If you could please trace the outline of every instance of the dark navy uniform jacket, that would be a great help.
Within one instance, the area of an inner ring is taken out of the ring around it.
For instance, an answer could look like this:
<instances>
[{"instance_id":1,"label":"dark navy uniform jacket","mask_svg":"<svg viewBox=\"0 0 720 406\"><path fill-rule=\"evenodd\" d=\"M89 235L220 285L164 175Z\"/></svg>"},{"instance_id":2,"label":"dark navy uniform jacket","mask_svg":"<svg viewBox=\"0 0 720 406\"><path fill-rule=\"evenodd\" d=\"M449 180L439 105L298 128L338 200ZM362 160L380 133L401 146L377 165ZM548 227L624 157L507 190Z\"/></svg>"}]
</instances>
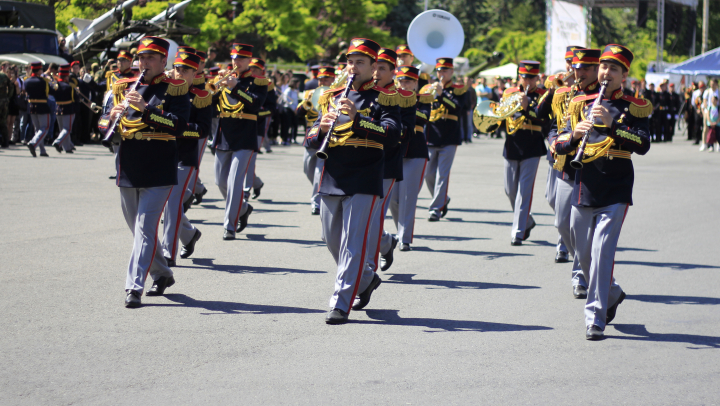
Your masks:
<instances>
[{"instance_id":1,"label":"dark navy uniform jacket","mask_svg":"<svg viewBox=\"0 0 720 406\"><path fill-rule=\"evenodd\" d=\"M467 89L464 85L448 83L443 90L442 94L438 94L436 99L432 105L431 115L427 124L426 131L427 142L429 146L438 147L442 147L448 145L461 145L462 140L459 119L460 115L464 112L465 97L463 96Z\"/></svg>"},{"instance_id":2,"label":"dark navy uniform jacket","mask_svg":"<svg viewBox=\"0 0 720 406\"><path fill-rule=\"evenodd\" d=\"M57 104L57 115L71 115L76 113L75 102L75 89L69 82L62 79L58 79L58 89L56 90L50 89L50 94L54 96Z\"/></svg>"},{"instance_id":3,"label":"dark navy uniform jacket","mask_svg":"<svg viewBox=\"0 0 720 406\"><path fill-rule=\"evenodd\" d=\"M543 130L542 128L546 121L548 115L538 111L538 106L543 110L543 105L538 103L542 97L547 91L544 89L536 88L526 94L530 100L527 110L521 110L515 113L512 117L505 120L508 132L504 145L503 156L508 160L522 160L546 155L547 151L544 140ZM513 93L521 92L520 88L515 87L506 89L503 95L505 97ZM516 127L519 127L516 132L510 134Z\"/></svg>"},{"instance_id":4,"label":"dark navy uniform jacket","mask_svg":"<svg viewBox=\"0 0 720 406\"><path fill-rule=\"evenodd\" d=\"M207 91L191 86L188 93L188 96L192 105L188 122L183 122L182 133L183 138L178 138L177 143L179 154L179 161L181 165L193 167L198 167L199 144L196 140L207 138L211 130L211 121L212 95Z\"/></svg>"},{"instance_id":5,"label":"dark navy uniform jacket","mask_svg":"<svg viewBox=\"0 0 720 406\"><path fill-rule=\"evenodd\" d=\"M254 76L249 69L240 75L237 85L232 89L225 88L217 92L213 97L217 100L220 113L220 121L217 138L214 142L216 149L223 151L251 150L256 151L258 147L257 142L257 116L267 96L267 86L269 82L266 78ZM227 114L232 114L236 117L222 117Z\"/></svg>"},{"instance_id":6,"label":"dark navy uniform jacket","mask_svg":"<svg viewBox=\"0 0 720 406\"><path fill-rule=\"evenodd\" d=\"M608 151L595 160L585 163L582 169L576 172L572 200L573 206L588 207L601 207L617 204L632 204L632 190L634 182L634 169L629 153L646 154L650 147L648 117L653 108L649 101L625 95L621 88L613 92L611 99L602 99L601 105L608 109L613 118L613 124L606 128L598 118L589 138L588 145L607 142L610 147ZM585 120L593 101L600 95L596 94L575 97L571 103L570 111L573 116L559 136L555 147L558 154L572 154L582 140L572 140L573 123ZM568 156L569 160L574 159Z\"/></svg>"},{"instance_id":7,"label":"dark navy uniform jacket","mask_svg":"<svg viewBox=\"0 0 720 406\"><path fill-rule=\"evenodd\" d=\"M25 80L25 91L26 91L29 104L30 114L50 114L51 112L47 102L50 89L49 81L40 73L32 73L30 77Z\"/></svg>"},{"instance_id":8,"label":"dark navy uniform jacket","mask_svg":"<svg viewBox=\"0 0 720 406\"><path fill-rule=\"evenodd\" d=\"M429 157L427 142L425 136L425 128L431 113L431 107L433 100L432 96L428 92L428 86L420 89L420 93L417 97L417 102L415 108L415 122L414 127L409 135L407 150L404 157L409 159L416 158L428 159Z\"/></svg>"},{"instance_id":9,"label":"dark navy uniform jacket","mask_svg":"<svg viewBox=\"0 0 720 406\"><path fill-rule=\"evenodd\" d=\"M276 109L278 96L274 90L274 86L271 81L268 85L267 97L264 102L258 115L257 136L262 137L266 136L265 131L267 126L272 117L272 115ZM262 145L258 145L257 151Z\"/></svg>"},{"instance_id":10,"label":"dark navy uniform jacket","mask_svg":"<svg viewBox=\"0 0 720 406\"><path fill-rule=\"evenodd\" d=\"M359 91L351 90L348 95L348 99L353 101L358 111L352 122L347 115L340 115L334 130L334 137L348 137L344 144L328 147L328 158L325 163L319 187L319 193L324 195L349 196L356 194L367 194L383 197L384 147L398 144L402 127L398 93L374 86L373 80L361 85ZM307 144L310 148L319 149L326 134L320 132L320 124L323 114L327 114L330 107L334 109L344 89L339 88L326 91L320 99L320 115L307 136Z\"/></svg>"},{"instance_id":11,"label":"dark navy uniform jacket","mask_svg":"<svg viewBox=\"0 0 720 406\"><path fill-rule=\"evenodd\" d=\"M124 135L118 153L118 171L116 184L120 187L147 188L173 185L177 185L178 148L175 139L182 136L183 122L188 122L190 117L191 103L187 94L189 85L183 80L170 79L162 74L150 80L150 84L141 84L136 88L148 105L143 113L131 107L117 129ZM123 102L125 93L135 82L135 78L118 80L113 86L114 97L109 100L104 113L97 124L104 133L110 123L110 112L115 104ZM148 134L166 139L138 139L138 133Z\"/></svg>"},{"instance_id":12,"label":"dark navy uniform jacket","mask_svg":"<svg viewBox=\"0 0 720 406\"><path fill-rule=\"evenodd\" d=\"M392 82L387 90L399 92L397 96L399 101L402 128L399 142L394 145L389 145L384 148L385 159L384 164L384 172L383 179L394 179L397 181L403 181L403 159L405 156L411 136L414 131L415 124L416 108L415 106L417 98L414 92L407 91L400 89L396 89Z\"/></svg>"}]
</instances>

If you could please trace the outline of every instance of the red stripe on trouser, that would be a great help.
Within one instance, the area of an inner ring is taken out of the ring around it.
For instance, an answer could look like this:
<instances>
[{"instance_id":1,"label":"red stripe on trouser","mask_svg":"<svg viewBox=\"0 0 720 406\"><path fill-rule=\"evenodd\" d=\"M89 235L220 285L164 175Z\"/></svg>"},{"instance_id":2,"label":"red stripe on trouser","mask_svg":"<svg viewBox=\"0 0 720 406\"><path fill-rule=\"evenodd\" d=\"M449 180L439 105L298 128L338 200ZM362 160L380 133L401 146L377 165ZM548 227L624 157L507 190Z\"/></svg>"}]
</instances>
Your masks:
<instances>
[{"instance_id":1,"label":"red stripe on trouser","mask_svg":"<svg viewBox=\"0 0 720 406\"><path fill-rule=\"evenodd\" d=\"M614 273L615 257L613 257L613 264L611 272L610 286L612 283L614 277ZM621 225L621 229L625 219L626 218L627 212L629 208L629 204L627 204L626 207L623 217L623 219Z\"/></svg>"},{"instance_id":2,"label":"red stripe on trouser","mask_svg":"<svg viewBox=\"0 0 720 406\"><path fill-rule=\"evenodd\" d=\"M175 228L172 245L172 248L170 252L170 258L175 261L178 240L178 236L179 228L181 224L181 219L184 212L183 203L184 193L187 189L187 186L193 173L194 168L190 167L190 173L187 177L180 196L178 208L178 214L176 219Z\"/></svg>"},{"instance_id":3,"label":"red stripe on trouser","mask_svg":"<svg viewBox=\"0 0 720 406\"><path fill-rule=\"evenodd\" d=\"M422 174L420 178L419 191L422 190L422 185L425 175L426 167L428 160L426 159L423 167ZM413 242L414 236L415 213L413 212L412 220L411 235L411 243ZM417 203L417 199L416 197L416 201ZM416 206L417 208L417 204L416 202Z\"/></svg>"},{"instance_id":4,"label":"red stripe on trouser","mask_svg":"<svg viewBox=\"0 0 720 406\"><path fill-rule=\"evenodd\" d=\"M374 256L374 262L375 266L373 270L374 272L377 270L380 247L381 237L382 239L382 234L384 230L384 222L386 210L386 204L391 194L395 181L395 179L393 179L387 193L383 200L381 208L380 217L380 224L377 242L377 245Z\"/></svg>"},{"instance_id":5,"label":"red stripe on trouser","mask_svg":"<svg viewBox=\"0 0 720 406\"><path fill-rule=\"evenodd\" d=\"M48 114L46 115L47 119L47 124L46 129L35 145L36 146L42 143L43 140L47 134L49 130L50 122L50 114Z\"/></svg>"},{"instance_id":6,"label":"red stripe on trouser","mask_svg":"<svg viewBox=\"0 0 720 406\"><path fill-rule=\"evenodd\" d=\"M150 263L147 268L146 273L144 279L144 283L146 280L153 263L157 247L158 239L157 235L160 221L162 217L163 212L161 209L158 219L156 223L156 228L154 238L154 245ZM163 208L167 203L167 201L172 191L172 186L167 196L163 204ZM137 223L137 217L136 220Z\"/></svg>"},{"instance_id":7,"label":"red stripe on trouser","mask_svg":"<svg viewBox=\"0 0 720 406\"><path fill-rule=\"evenodd\" d=\"M370 210L363 241L362 252L361 256L360 261L359 269L349 307L347 313L349 314L355 297L356 297L365 264L365 254L367 246L367 238L372 217L372 210ZM373 200L370 207L374 206L375 201L377 198L377 196L373 196Z\"/></svg>"},{"instance_id":8,"label":"red stripe on trouser","mask_svg":"<svg viewBox=\"0 0 720 406\"><path fill-rule=\"evenodd\" d=\"M242 205L244 201L244 191L242 187L241 188L241 197L239 206L236 218L234 222L234 228L237 228L238 223L242 206ZM253 156L252 155L248 161L245 171L243 173L242 177L243 181L245 180L249 166ZM255 153L256 152L251 153L254 155Z\"/></svg>"}]
</instances>

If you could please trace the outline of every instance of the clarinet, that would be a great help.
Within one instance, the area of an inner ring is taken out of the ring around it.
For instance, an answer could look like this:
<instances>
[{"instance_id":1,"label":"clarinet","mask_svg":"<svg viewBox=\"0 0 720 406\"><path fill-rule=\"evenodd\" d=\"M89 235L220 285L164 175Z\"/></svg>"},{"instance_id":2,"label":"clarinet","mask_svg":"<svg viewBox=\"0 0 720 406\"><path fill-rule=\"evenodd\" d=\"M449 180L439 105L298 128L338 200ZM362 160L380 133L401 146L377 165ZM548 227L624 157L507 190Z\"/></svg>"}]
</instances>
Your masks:
<instances>
[{"instance_id":1,"label":"clarinet","mask_svg":"<svg viewBox=\"0 0 720 406\"><path fill-rule=\"evenodd\" d=\"M574 169L578 170L583 168L583 164L582 159L584 155L584 151L586 147L591 129L585 131L581 142L576 155L574 159L570 162L570 166ZM594 101L590 110L590 113L587 119L592 122L594 122L594 116L592 112L596 106L600 105L601 100L604 96L605 90L608 83L607 81L602 81L600 90L598 98Z\"/></svg>"},{"instance_id":2,"label":"clarinet","mask_svg":"<svg viewBox=\"0 0 720 406\"><path fill-rule=\"evenodd\" d=\"M108 148L112 148L112 140L115 134L115 132L120 121L127 113L130 105L128 100L126 98L123 103L123 109L121 113L115 117L108 129L102 141L102 145ZM137 87L142 81L148 69L144 69L138 77L136 82L133 85L129 92L135 91Z\"/></svg>"},{"instance_id":3,"label":"clarinet","mask_svg":"<svg viewBox=\"0 0 720 406\"><path fill-rule=\"evenodd\" d=\"M335 126L337 122L337 118L331 125L321 145L320 149L316 152L316 156L321 159L326 160L328 157L327 150L329 146L330 137L333 133ZM355 78L355 74L349 74L347 83L345 89L340 98L340 99L347 98ZM339 113L338 116L339 119Z\"/></svg>"}]
</instances>

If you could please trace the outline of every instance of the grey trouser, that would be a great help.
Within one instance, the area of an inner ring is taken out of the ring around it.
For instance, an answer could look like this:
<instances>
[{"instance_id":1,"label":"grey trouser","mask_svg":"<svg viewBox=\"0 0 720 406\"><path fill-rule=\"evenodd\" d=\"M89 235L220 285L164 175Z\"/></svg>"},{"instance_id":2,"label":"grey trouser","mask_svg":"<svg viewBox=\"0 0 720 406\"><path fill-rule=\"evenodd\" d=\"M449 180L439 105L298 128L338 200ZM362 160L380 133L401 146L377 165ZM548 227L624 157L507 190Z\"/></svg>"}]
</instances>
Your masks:
<instances>
[{"instance_id":1,"label":"grey trouser","mask_svg":"<svg viewBox=\"0 0 720 406\"><path fill-rule=\"evenodd\" d=\"M312 209L319 208L320 206L320 200L319 187L324 167L325 160L316 158L317 149L307 148L304 155L303 165L304 171L308 179L313 185L311 201L311 205Z\"/></svg>"},{"instance_id":2,"label":"grey trouser","mask_svg":"<svg viewBox=\"0 0 720 406\"><path fill-rule=\"evenodd\" d=\"M545 194L545 198L555 213L557 213L556 206L556 190L558 182L559 182L558 175L559 174L557 170L553 169L553 163L549 161L549 165ZM563 239L562 234L559 233L556 248L556 252L568 252Z\"/></svg>"},{"instance_id":3,"label":"grey trouser","mask_svg":"<svg viewBox=\"0 0 720 406\"><path fill-rule=\"evenodd\" d=\"M191 179L188 185L188 189L192 195L193 194L201 193L205 188L204 184L199 177L199 171L202 160L208 140L208 138L198 140L199 147L198 148L198 164L191 176Z\"/></svg>"},{"instance_id":4,"label":"grey trouser","mask_svg":"<svg viewBox=\"0 0 720 406\"><path fill-rule=\"evenodd\" d=\"M121 205L126 222L133 233L134 241L133 248L129 264L125 289L143 292L145 279L149 273L154 281L163 276L173 276L173 273L167 265L162 253L157 236L159 223L162 212L173 186L164 186L149 188L130 188L120 187Z\"/></svg>"},{"instance_id":5,"label":"grey trouser","mask_svg":"<svg viewBox=\"0 0 720 406\"><path fill-rule=\"evenodd\" d=\"M407 244L412 244L417 202L419 193L421 189L427 160L422 158L403 159L403 180L396 183L391 193L389 208L398 232L399 242ZM381 254L387 254L387 251L382 248L391 248L392 241L389 233L384 232L381 241Z\"/></svg>"},{"instance_id":6,"label":"grey trouser","mask_svg":"<svg viewBox=\"0 0 720 406\"><path fill-rule=\"evenodd\" d=\"M441 147L429 147L429 159L427 163L425 182L432 196L429 208L430 214L434 213L439 216L441 210L447 202L450 172L457 148L455 144Z\"/></svg>"},{"instance_id":7,"label":"grey trouser","mask_svg":"<svg viewBox=\"0 0 720 406\"><path fill-rule=\"evenodd\" d=\"M210 147L214 146L214 142L216 137L219 126L219 117L215 118L211 118L211 132L208 138L210 139Z\"/></svg>"},{"instance_id":8,"label":"grey trouser","mask_svg":"<svg viewBox=\"0 0 720 406\"><path fill-rule=\"evenodd\" d=\"M329 308L336 308L349 312L356 295L368 287L374 276L373 272L365 267L366 238L369 231L372 209L378 196L362 194L358 194L350 196L332 196L322 195L320 211L322 228L322 236L337 265L337 273L335 281L335 290L329 301Z\"/></svg>"},{"instance_id":9,"label":"grey trouser","mask_svg":"<svg viewBox=\"0 0 720 406\"><path fill-rule=\"evenodd\" d=\"M239 217L247 211L248 207L246 199L244 199L243 184L248 167L252 156L256 153L251 150L225 151L216 150L215 159L215 174L216 182L226 202L224 225L225 229L235 232L238 224Z\"/></svg>"},{"instance_id":10,"label":"grey trouser","mask_svg":"<svg viewBox=\"0 0 720 406\"><path fill-rule=\"evenodd\" d=\"M395 183L395 179L383 179L383 198L376 199L372 210L370 227L367 239L366 262L368 268L372 271L377 271L378 256L381 249L381 238L384 227L384 222L392 190ZM389 247L385 246L386 252L389 251Z\"/></svg>"},{"instance_id":11,"label":"grey trouser","mask_svg":"<svg viewBox=\"0 0 720 406\"><path fill-rule=\"evenodd\" d=\"M31 120L35 129L35 133L34 136L29 143L39 149L41 153L45 153L46 151L44 147L44 139L47 135L51 129L52 120L51 117L54 114L31 114Z\"/></svg>"},{"instance_id":12,"label":"grey trouser","mask_svg":"<svg viewBox=\"0 0 720 406\"><path fill-rule=\"evenodd\" d=\"M246 173L244 185L244 197L247 201L250 197L250 192L252 188L261 188L264 184L260 177L255 175L257 153L253 153Z\"/></svg>"},{"instance_id":13,"label":"grey trouser","mask_svg":"<svg viewBox=\"0 0 720 406\"><path fill-rule=\"evenodd\" d=\"M190 242L195 234L196 228L192 225L184 214L183 205L183 192L187 189L193 173L197 171L193 167L178 165L178 185L174 187L165 206L163 221L163 236L162 243L163 257L175 260L178 248L178 240L185 245Z\"/></svg>"},{"instance_id":14,"label":"grey trouser","mask_svg":"<svg viewBox=\"0 0 720 406\"><path fill-rule=\"evenodd\" d=\"M576 251L572 236L572 228L571 218L573 183L575 182L568 180L558 179L556 192L555 219L555 225L560 235L562 240L566 242L566 248L568 253L573 256L572 275L572 286L578 285L587 287L587 283L580 266L578 254L576 256Z\"/></svg>"},{"instance_id":15,"label":"grey trouser","mask_svg":"<svg viewBox=\"0 0 720 406\"><path fill-rule=\"evenodd\" d=\"M610 206L600 207L579 207L573 206L571 211L572 237L574 244L583 272L588 283L588 294L585 309L585 318L586 326L595 325L604 330L608 307L619 299L622 289L615 282L613 274L615 253L623 222L629 205L625 204L615 204Z\"/></svg>"},{"instance_id":16,"label":"grey trouser","mask_svg":"<svg viewBox=\"0 0 720 406\"><path fill-rule=\"evenodd\" d=\"M535 179L540 159L539 157L533 157L521 161L505 159L505 192L509 199L514 212L511 234L511 238L523 239L529 222L532 222L530 213Z\"/></svg>"},{"instance_id":17,"label":"grey trouser","mask_svg":"<svg viewBox=\"0 0 720 406\"><path fill-rule=\"evenodd\" d=\"M60 128L60 132L57 138L53 143L53 145L60 145L64 151L71 151L74 146L71 140L70 134L72 127L73 120L75 115L71 114L69 115L58 115L57 118Z\"/></svg>"}]
</instances>

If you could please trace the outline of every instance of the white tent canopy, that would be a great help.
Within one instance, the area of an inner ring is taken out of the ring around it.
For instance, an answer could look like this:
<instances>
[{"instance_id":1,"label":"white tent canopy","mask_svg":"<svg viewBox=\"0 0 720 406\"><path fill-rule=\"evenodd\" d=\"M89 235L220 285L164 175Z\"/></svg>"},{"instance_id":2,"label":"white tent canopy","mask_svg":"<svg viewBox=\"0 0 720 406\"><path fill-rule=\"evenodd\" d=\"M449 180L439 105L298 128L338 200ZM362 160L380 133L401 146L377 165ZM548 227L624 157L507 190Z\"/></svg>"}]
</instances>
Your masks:
<instances>
[{"instance_id":1,"label":"white tent canopy","mask_svg":"<svg viewBox=\"0 0 720 406\"><path fill-rule=\"evenodd\" d=\"M486 70L480 72L478 76L489 78L494 78L495 76L499 76L503 78L507 77L512 78L516 78L518 69L518 65L512 63L508 63L508 64Z\"/></svg>"}]
</instances>

